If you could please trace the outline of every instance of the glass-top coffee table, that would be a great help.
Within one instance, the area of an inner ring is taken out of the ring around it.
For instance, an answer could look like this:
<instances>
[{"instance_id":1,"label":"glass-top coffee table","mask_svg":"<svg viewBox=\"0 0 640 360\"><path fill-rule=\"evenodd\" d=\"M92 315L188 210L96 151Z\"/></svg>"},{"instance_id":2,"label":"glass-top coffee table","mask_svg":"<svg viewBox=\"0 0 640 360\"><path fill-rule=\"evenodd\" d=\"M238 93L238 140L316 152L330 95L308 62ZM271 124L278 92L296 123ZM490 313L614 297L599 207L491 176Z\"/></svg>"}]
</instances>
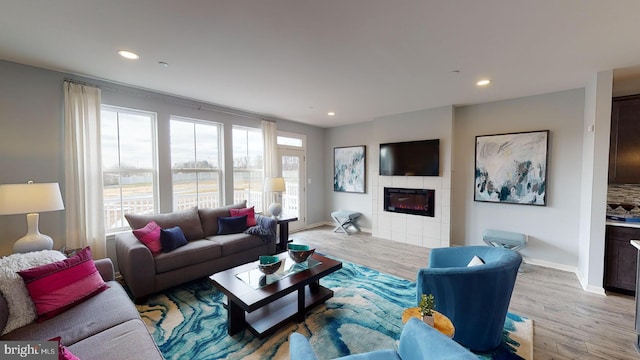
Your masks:
<instances>
[{"instance_id":1,"label":"glass-top coffee table","mask_svg":"<svg viewBox=\"0 0 640 360\"><path fill-rule=\"evenodd\" d=\"M319 279L342 268L342 263L318 254L313 254L305 263L297 264L293 263L286 252L276 255L285 260L283 267L273 275L264 275L257 269L258 261L242 265L211 275L210 279L214 286L226 295L228 299L227 310L227 320L228 334L232 335L247 328L259 338L264 338L294 319L300 322L304 321L307 310L317 306L333 296L333 291L319 284Z\"/></svg>"}]
</instances>

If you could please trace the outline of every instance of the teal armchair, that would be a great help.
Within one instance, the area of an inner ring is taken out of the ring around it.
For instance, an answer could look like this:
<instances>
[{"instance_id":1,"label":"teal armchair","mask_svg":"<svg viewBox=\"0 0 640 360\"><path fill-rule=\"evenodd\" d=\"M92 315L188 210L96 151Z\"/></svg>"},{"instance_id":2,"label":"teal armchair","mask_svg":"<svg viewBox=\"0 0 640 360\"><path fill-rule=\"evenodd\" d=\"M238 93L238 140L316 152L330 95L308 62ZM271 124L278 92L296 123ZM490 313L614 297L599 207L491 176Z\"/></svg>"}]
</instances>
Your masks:
<instances>
[{"instance_id":1,"label":"teal armchair","mask_svg":"<svg viewBox=\"0 0 640 360\"><path fill-rule=\"evenodd\" d=\"M517 252L502 248L482 246L468 246L464 247L435 248L431 249L428 268L420 269L417 274L417 302L423 294L433 294L437 311L447 316L452 322L455 328L454 340L473 351L485 352L500 346L506 316L522 258ZM483 265L468 267L466 266L475 255L484 261Z\"/></svg>"},{"instance_id":2,"label":"teal armchair","mask_svg":"<svg viewBox=\"0 0 640 360\"><path fill-rule=\"evenodd\" d=\"M399 346L397 351L390 349L373 351L371 352L346 356L341 358L343 360L391 360L395 359L406 360L477 360L478 357L457 343L433 328L427 325L417 318L411 318L404 327L400 337ZM290 337L290 360L318 360L312 349L310 344L304 336L298 333L292 333Z\"/></svg>"}]
</instances>

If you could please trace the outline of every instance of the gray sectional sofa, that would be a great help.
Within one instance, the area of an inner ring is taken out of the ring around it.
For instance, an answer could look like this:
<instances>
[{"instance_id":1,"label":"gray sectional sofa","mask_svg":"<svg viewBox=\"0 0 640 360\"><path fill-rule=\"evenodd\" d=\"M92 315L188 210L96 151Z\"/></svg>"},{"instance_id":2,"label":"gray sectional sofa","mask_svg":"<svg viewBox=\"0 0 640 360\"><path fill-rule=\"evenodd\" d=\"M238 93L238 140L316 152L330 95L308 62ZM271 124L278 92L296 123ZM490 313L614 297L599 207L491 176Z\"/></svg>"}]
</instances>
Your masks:
<instances>
[{"instance_id":1,"label":"gray sectional sofa","mask_svg":"<svg viewBox=\"0 0 640 360\"><path fill-rule=\"evenodd\" d=\"M115 276L112 261L108 259L95 260L96 267L109 288L82 302L52 318L41 322L34 322L14 330L0 337L1 341L41 341L50 339L60 336L63 345L67 347L74 355L84 360L119 360L123 359L134 360L151 360L164 358L142 321L136 308L121 285L114 280ZM4 327L2 320L6 321L6 317L1 314L8 314L7 302L0 295L0 329Z\"/></svg>"},{"instance_id":2,"label":"gray sectional sofa","mask_svg":"<svg viewBox=\"0 0 640 360\"><path fill-rule=\"evenodd\" d=\"M115 238L116 253L119 271L136 301L143 299L147 295L242 264L257 260L260 255L270 255L276 252L276 220L256 214L256 219L259 225L268 230L271 235L267 236L252 235L241 233L218 235L218 217L230 217L230 209L241 209L246 207L246 202L213 209L202 208L164 214L146 215L125 215L132 229L142 228L151 220L155 221L161 228L180 227L188 241L187 244L169 252L153 256L149 248L139 241L131 231L117 234Z\"/></svg>"}]
</instances>

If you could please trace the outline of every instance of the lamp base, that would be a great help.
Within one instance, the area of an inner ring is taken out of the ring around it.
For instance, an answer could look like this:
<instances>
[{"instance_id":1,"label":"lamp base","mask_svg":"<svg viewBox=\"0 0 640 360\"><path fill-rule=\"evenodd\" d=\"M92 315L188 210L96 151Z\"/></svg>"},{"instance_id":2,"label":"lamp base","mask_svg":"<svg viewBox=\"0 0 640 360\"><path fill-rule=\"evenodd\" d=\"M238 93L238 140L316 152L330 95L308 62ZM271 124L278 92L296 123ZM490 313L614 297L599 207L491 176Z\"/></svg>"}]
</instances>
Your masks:
<instances>
[{"instance_id":1,"label":"lamp base","mask_svg":"<svg viewBox=\"0 0 640 360\"><path fill-rule=\"evenodd\" d=\"M53 247L53 239L48 236L40 233L38 237L33 237L29 235L26 235L15 242L13 246L13 253L24 253L43 250L51 250Z\"/></svg>"},{"instance_id":2,"label":"lamp base","mask_svg":"<svg viewBox=\"0 0 640 360\"><path fill-rule=\"evenodd\" d=\"M16 241L13 246L13 253L24 253L43 250L51 250L53 247L53 240L50 236L40 233L38 227L39 214L35 213L27 214L28 231L26 235Z\"/></svg>"},{"instance_id":3,"label":"lamp base","mask_svg":"<svg viewBox=\"0 0 640 360\"><path fill-rule=\"evenodd\" d=\"M279 203L273 203L268 207L268 211L272 216L274 218L279 218L282 212L282 205Z\"/></svg>"}]
</instances>

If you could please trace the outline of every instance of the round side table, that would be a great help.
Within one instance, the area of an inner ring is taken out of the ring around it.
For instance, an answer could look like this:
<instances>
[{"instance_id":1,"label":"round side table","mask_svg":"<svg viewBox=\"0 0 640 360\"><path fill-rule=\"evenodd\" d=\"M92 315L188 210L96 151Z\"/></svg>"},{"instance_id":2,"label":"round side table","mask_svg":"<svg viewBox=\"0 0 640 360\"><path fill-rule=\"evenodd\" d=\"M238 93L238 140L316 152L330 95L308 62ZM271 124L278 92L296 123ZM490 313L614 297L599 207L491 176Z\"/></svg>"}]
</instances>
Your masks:
<instances>
[{"instance_id":1,"label":"round side table","mask_svg":"<svg viewBox=\"0 0 640 360\"><path fill-rule=\"evenodd\" d=\"M449 318L442 314L434 310L433 309L434 324L434 328L446 335L452 338L455 332L455 328ZM422 320L422 317L420 313L420 308L416 307L404 309L402 316L402 322L405 323L412 317L415 317Z\"/></svg>"}]
</instances>

